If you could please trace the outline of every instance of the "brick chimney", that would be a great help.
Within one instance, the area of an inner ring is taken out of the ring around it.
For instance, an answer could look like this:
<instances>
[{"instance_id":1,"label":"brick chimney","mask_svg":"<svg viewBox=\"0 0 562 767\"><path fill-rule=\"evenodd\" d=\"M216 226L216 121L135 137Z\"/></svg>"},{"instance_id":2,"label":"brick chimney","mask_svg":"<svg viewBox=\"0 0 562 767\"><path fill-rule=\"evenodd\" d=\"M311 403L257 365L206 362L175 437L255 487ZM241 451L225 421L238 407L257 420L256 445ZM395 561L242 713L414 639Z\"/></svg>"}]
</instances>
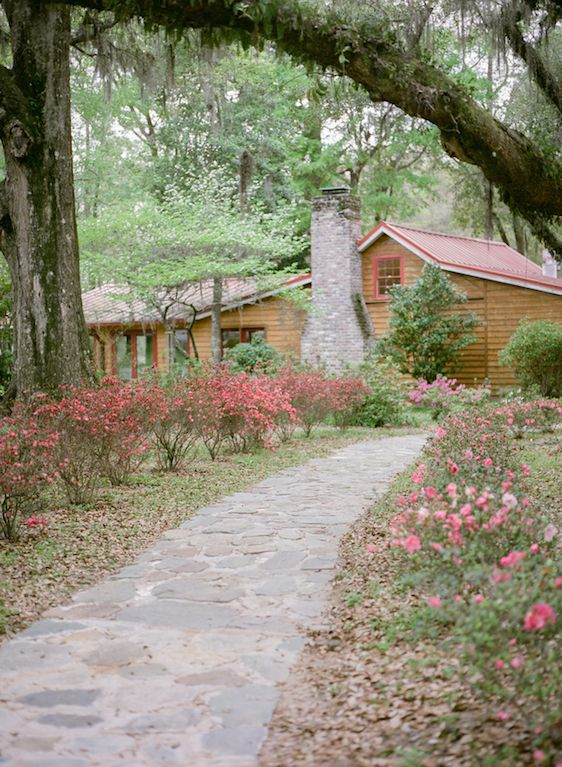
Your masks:
<instances>
[{"instance_id":1,"label":"brick chimney","mask_svg":"<svg viewBox=\"0 0 562 767\"><path fill-rule=\"evenodd\" d=\"M311 244L312 295L312 309L306 321L301 342L301 357L304 362L321 365L334 372L349 364L355 364L362 361L373 339L373 330L362 294L361 257L357 248L357 240L361 234L360 211L360 200L346 188L329 188L322 190L323 194L312 199Z\"/></svg>"}]
</instances>

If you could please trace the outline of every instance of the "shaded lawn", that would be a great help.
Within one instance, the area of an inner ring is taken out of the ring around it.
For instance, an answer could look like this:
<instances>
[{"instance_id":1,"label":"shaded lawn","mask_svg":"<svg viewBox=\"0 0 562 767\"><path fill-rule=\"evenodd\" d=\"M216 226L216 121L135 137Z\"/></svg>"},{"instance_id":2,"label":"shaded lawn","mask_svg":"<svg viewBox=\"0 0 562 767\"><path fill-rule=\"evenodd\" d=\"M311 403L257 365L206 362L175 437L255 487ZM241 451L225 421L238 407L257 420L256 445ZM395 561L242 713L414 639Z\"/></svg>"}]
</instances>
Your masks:
<instances>
[{"instance_id":1,"label":"shaded lawn","mask_svg":"<svg viewBox=\"0 0 562 767\"><path fill-rule=\"evenodd\" d=\"M179 473L141 472L133 476L129 485L118 488L104 488L93 503L69 508L59 497L53 509L39 514L47 519L48 525L44 532L39 529L25 533L19 543L0 542L0 640L24 628L45 610L65 602L74 591L96 582L129 563L165 530L179 526L198 509L217 499L243 489L278 471L304 463L310 458L324 456L338 448L362 439L379 438L402 432L398 429L355 429L343 432L327 427L315 431L309 439L296 435L293 441L273 450L262 450L257 453L220 456L214 463L202 452Z\"/></svg>"}]
</instances>

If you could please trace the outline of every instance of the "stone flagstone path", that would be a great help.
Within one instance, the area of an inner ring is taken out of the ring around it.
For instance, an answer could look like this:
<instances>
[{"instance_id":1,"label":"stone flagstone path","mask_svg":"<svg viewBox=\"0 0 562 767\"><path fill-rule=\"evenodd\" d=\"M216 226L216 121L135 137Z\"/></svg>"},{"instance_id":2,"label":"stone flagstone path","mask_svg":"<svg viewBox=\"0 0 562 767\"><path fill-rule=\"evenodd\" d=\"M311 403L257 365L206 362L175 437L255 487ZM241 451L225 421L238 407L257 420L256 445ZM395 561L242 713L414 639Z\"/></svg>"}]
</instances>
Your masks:
<instances>
[{"instance_id":1,"label":"stone flagstone path","mask_svg":"<svg viewBox=\"0 0 562 767\"><path fill-rule=\"evenodd\" d=\"M180 528L170 531L131 565L95 587L76 594L71 604L51 611L0 650L0 766L17 767L254 767L279 695L275 684L286 679L306 639L306 630L320 626L341 537L364 508L385 490L393 476L414 459L424 442L421 434L358 443L269 478L245 492L238 493L202 509Z\"/></svg>"}]
</instances>

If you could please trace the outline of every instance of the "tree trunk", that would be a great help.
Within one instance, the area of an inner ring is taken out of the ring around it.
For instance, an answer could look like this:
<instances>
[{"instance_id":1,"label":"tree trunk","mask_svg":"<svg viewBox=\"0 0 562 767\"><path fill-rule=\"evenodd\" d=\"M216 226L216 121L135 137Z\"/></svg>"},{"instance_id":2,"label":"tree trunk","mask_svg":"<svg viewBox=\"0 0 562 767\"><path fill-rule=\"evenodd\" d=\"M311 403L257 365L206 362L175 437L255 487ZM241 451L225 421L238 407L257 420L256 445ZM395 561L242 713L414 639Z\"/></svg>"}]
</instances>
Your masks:
<instances>
[{"instance_id":1,"label":"tree trunk","mask_svg":"<svg viewBox=\"0 0 562 767\"><path fill-rule=\"evenodd\" d=\"M13 386L18 397L39 390L52 390L63 384L78 384L93 374L81 300L77 237L75 217L70 116L69 50L70 28L69 8L47 7L33 0L5 0L3 4L11 28L13 63L12 71L3 68L0 74L0 129L6 164L6 176L2 186L0 231L0 246L7 259L12 277L15 349Z\"/></svg>"},{"instance_id":2,"label":"tree trunk","mask_svg":"<svg viewBox=\"0 0 562 767\"><path fill-rule=\"evenodd\" d=\"M222 359L222 327L221 323L222 319L222 281L221 277L215 277L213 281L213 298L211 310L211 320L212 324L211 333L212 358L214 363L219 364Z\"/></svg>"}]
</instances>

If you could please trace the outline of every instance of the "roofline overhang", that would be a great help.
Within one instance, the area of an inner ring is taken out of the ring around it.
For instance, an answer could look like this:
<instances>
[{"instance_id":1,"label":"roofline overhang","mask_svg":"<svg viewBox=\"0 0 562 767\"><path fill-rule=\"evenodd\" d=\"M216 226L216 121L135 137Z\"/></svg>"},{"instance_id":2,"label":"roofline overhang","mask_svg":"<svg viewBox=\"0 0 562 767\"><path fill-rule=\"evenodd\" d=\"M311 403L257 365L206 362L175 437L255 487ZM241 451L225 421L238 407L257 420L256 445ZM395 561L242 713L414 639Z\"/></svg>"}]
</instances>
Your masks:
<instances>
[{"instance_id":1,"label":"roofline overhang","mask_svg":"<svg viewBox=\"0 0 562 767\"><path fill-rule=\"evenodd\" d=\"M364 237L358 240L358 250L361 254L364 251L385 234L415 254L427 263L438 265L446 271L488 280L556 295L562 297L562 287L550 286L537 280L533 277L519 278L502 274L481 268L452 265L439 259L413 243L406 237L398 232L386 222L382 222Z\"/></svg>"},{"instance_id":2,"label":"roofline overhang","mask_svg":"<svg viewBox=\"0 0 562 767\"><path fill-rule=\"evenodd\" d=\"M312 274L307 274L292 278L279 287L262 293L253 293L232 303L226 304L221 307L221 313L235 309L248 304L252 304L267 298L275 296L289 288L290 289L301 287L312 283ZM211 309L206 309L196 315L196 322L211 316Z\"/></svg>"}]
</instances>

